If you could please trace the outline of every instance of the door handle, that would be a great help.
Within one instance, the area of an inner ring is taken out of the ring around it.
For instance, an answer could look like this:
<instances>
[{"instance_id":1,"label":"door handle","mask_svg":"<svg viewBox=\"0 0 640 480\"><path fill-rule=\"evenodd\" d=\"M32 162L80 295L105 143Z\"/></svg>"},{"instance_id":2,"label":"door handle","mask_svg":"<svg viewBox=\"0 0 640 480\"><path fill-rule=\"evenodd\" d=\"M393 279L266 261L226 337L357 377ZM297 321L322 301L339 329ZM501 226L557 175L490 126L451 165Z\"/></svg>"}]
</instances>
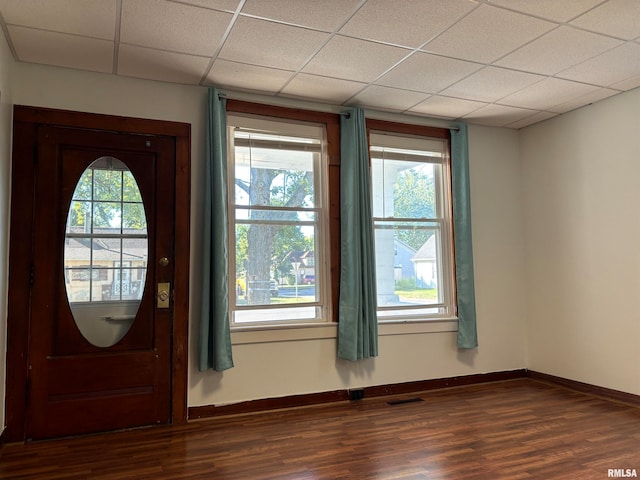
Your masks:
<instances>
[{"instance_id":1,"label":"door handle","mask_svg":"<svg viewBox=\"0 0 640 480\"><path fill-rule=\"evenodd\" d=\"M161 308L164 309L169 308L170 300L170 283L166 282L161 282L163 283L158 283L157 290L157 308Z\"/></svg>"}]
</instances>

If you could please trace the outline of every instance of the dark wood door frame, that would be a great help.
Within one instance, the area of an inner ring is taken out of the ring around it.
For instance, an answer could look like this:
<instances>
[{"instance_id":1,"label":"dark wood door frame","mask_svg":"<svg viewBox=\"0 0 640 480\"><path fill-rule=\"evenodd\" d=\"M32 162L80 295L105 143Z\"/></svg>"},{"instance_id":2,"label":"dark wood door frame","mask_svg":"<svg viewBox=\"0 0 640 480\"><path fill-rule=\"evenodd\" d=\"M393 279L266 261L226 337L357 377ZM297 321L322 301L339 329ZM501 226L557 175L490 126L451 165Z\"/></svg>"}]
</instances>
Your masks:
<instances>
[{"instance_id":1,"label":"dark wood door frame","mask_svg":"<svg viewBox=\"0 0 640 480\"><path fill-rule=\"evenodd\" d=\"M172 344L171 419L172 424L182 424L187 422L187 379L188 357L189 276L190 180L190 125L185 123L143 119L20 106L14 106L13 131L12 175L7 332L7 364L5 416L6 428L2 437L4 441L16 442L24 441L29 390L28 379L31 272L35 175L35 165L38 126L46 125L146 135L158 135L174 137L176 146L175 211L175 258L173 340Z\"/></svg>"}]
</instances>

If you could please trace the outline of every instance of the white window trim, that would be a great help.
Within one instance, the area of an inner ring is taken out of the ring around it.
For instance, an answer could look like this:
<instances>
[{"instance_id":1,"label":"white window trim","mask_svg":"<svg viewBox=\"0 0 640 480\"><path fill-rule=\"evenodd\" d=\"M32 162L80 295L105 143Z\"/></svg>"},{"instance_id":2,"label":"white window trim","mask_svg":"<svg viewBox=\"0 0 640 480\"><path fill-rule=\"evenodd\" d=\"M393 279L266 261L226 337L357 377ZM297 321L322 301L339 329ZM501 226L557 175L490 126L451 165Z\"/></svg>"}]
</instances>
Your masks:
<instances>
[{"instance_id":1,"label":"white window trim","mask_svg":"<svg viewBox=\"0 0 640 480\"><path fill-rule=\"evenodd\" d=\"M229 230L228 243L229 259L235 259L235 241L236 209L269 209L269 207L251 206L235 206L235 140L231 129L241 123L240 129L275 132L284 137L304 137L309 126L319 128L323 132L320 147L310 144L309 150L319 153L320 158L314 162L314 193L315 207L294 208L290 210L316 212L316 221L294 223L314 225L316 241L315 255L321 254L321 262L315 261L315 286L319 294L319 301L292 305L257 305L253 307L236 308L235 278L236 274L235 268L229 267L229 299L230 329L232 333L253 331L263 334L267 330L299 329L309 327L322 327L331 324L332 313L329 283L329 240L328 158L326 147L326 134L323 124L248 114L233 114L227 116L228 160L228 220ZM282 309L315 308L318 313L316 318L297 321L293 318L284 318L280 320L234 323L235 311ZM288 149L296 143L283 142L283 148Z\"/></svg>"},{"instance_id":2,"label":"white window trim","mask_svg":"<svg viewBox=\"0 0 640 480\"><path fill-rule=\"evenodd\" d=\"M379 222L389 222L416 221L420 223L438 223L436 236L439 246L436 250L439 254L439 264L445 266L438 271L438 285L442 286L444 296L442 302L408 307L395 306L391 307L378 307L378 312L383 311L404 310L409 313L390 316L378 316L379 326L386 325L404 325L414 323L426 322L455 321L457 330L456 306L455 261L453 250L453 230L450 145L448 141L443 139L372 129L370 135L370 152L379 151L386 147L413 150L422 150L428 142L434 142L434 146L443 144L442 155L413 155L393 154L391 160L399 159L424 163L438 164L441 168L435 170L435 181L436 197L443 200L437 204L437 218L429 219L408 219L388 217L374 217L374 230ZM410 315L411 310L427 309L444 307L448 310L442 314L424 315ZM377 145L382 142L386 145Z\"/></svg>"},{"instance_id":3,"label":"white window trim","mask_svg":"<svg viewBox=\"0 0 640 480\"><path fill-rule=\"evenodd\" d=\"M287 342L294 341L333 340L337 339L338 323L334 322L319 324L310 324L252 327L232 329L231 334L232 345L244 345ZM378 326L378 337L406 335L458 332L458 318L438 318L440 319L401 321L390 321L380 322Z\"/></svg>"}]
</instances>

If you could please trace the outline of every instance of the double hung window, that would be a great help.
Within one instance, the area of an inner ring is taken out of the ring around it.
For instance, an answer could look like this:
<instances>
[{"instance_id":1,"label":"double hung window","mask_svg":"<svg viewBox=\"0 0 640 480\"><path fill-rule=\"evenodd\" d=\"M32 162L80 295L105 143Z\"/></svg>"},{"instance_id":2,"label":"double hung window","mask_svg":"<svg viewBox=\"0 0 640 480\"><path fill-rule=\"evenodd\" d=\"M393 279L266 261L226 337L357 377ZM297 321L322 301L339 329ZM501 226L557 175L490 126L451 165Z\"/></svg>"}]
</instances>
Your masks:
<instances>
[{"instance_id":1,"label":"double hung window","mask_svg":"<svg viewBox=\"0 0 640 480\"><path fill-rule=\"evenodd\" d=\"M228 126L229 244L229 264L231 327L307 323L327 321L326 265L327 261L327 211L326 191L327 171L325 129L322 125L264 117L229 114L227 122Z\"/></svg>"},{"instance_id":2,"label":"double hung window","mask_svg":"<svg viewBox=\"0 0 640 480\"><path fill-rule=\"evenodd\" d=\"M335 320L340 277L339 124L338 116L233 102L227 116L228 165L229 277L230 324L232 328L318 324ZM415 321L451 319L457 316L455 287L449 130L367 120L370 150L378 316L379 321Z\"/></svg>"},{"instance_id":3,"label":"double hung window","mask_svg":"<svg viewBox=\"0 0 640 480\"><path fill-rule=\"evenodd\" d=\"M454 267L452 240L450 164L448 139L370 129L370 148L377 285L378 320L426 320L455 317L455 304Z\"/></svg>"}]
</instances>

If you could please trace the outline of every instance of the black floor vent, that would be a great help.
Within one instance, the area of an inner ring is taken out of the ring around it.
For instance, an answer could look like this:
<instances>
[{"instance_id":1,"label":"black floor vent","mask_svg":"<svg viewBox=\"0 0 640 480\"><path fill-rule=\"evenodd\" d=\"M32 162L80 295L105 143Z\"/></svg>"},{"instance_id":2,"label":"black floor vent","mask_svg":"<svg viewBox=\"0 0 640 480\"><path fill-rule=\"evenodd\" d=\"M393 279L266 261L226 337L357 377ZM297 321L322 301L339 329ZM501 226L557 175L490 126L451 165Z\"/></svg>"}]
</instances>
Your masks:
<instances>
[{"instance_id":1,"label":"black floor vent","mask_svg":"<svg viewBox=\"0 0 640 480\"><path fill-rule=\"evenodd\" d=\"M405 404L410 403L420 402L425 401L421 398L417 397L414 398L404 399L395 400L387 402L388 405L393 406Z\"/></svg>"}]
</instances>

